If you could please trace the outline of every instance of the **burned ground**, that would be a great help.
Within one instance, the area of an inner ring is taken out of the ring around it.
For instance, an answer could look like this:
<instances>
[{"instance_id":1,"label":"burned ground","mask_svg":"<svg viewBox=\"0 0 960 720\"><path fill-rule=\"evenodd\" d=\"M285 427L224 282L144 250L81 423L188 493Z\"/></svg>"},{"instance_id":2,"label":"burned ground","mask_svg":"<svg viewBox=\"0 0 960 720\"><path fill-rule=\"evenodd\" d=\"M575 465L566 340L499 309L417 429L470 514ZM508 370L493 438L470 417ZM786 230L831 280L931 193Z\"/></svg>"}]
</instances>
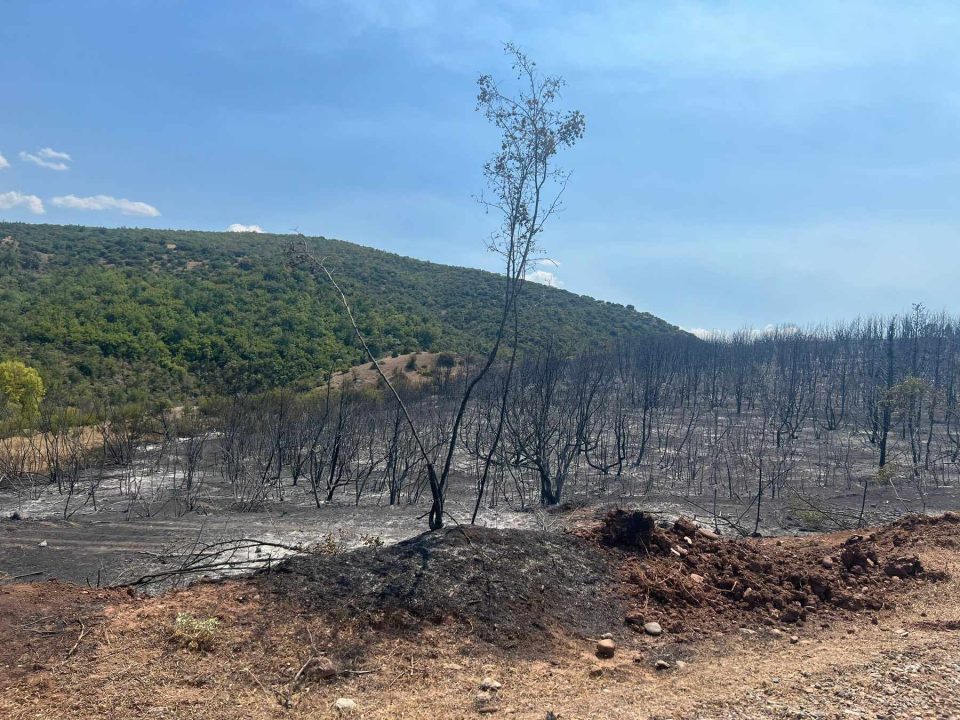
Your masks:
<instances>
[{"instance_id":1,"label":"burned ground","mask_svg":"<svg viewBox=\"0 0 960 720\"><path fill-rule=\"evenodd\" d=\"M601 549L570 534L515 530L497 530L474 527L457 527L427 534L390 546L363 549L340 555L299 557L288 560L276 571L263 575L260 581L273 592L309 610L324 613L337 622L355 622L379 629L412 630L424 623L440 623L452 619L462 623L479 638L511 650L532 637L551 633L561 626L568 635L597 636L619 623L623 608L615 593L615 568Z\"/></svg>"}]
</instances>

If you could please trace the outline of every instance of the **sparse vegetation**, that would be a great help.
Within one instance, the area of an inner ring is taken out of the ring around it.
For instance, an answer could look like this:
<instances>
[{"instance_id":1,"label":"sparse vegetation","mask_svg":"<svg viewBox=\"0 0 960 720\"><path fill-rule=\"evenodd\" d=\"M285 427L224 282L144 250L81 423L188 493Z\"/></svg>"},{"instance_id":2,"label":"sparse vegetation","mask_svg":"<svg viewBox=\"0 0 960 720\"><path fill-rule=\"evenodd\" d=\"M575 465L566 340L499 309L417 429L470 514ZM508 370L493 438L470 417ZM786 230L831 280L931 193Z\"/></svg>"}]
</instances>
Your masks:
<instances>
[{"instance_id":1,"label":"sparse vegetation","mask_svg":"<svg viewBox=\"0 0 960 720\"><path fill-rule=\"evenodd\" d=\"M213 650L219 634L220 624L216 618L198 618L188 613L179 613L176 617L171 630L171 640L179 647L197 652Z\"/></svg>"}]
</instances>

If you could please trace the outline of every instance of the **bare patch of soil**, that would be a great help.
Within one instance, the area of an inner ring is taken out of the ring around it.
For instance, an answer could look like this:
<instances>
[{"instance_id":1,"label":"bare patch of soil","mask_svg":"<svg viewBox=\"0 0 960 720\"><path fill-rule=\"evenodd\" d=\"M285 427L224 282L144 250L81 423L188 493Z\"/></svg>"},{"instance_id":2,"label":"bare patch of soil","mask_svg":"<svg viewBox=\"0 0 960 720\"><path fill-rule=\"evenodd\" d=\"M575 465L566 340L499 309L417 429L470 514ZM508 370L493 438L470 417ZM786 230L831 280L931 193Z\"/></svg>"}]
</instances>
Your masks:
<instances>
[{"instance_id":1,"label":"bare patch of soil","mask_svg":"<svg viewBox=\"0 0 960 720\"><path fill-rule=\"evenodd\" d=\"M41 583L0 584L0 691L34 673L53 667L67 659L81 635L86 636L91 629L103 621L105 607L124 602L127 592L120 590L85 590L69 583L50 581Z\"/></svg>"}]
</instances>

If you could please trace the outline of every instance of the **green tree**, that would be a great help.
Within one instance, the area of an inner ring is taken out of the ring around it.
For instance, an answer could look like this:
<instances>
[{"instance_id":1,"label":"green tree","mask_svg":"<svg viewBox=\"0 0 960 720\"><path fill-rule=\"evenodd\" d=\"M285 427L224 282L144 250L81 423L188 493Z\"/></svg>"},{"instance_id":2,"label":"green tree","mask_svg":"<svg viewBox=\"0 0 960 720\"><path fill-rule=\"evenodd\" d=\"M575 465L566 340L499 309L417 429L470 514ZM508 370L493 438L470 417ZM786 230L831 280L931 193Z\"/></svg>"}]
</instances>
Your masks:
<instances>
[{"instance_id":1,"label":"green tree","mask_svg":"<svg viewBox=\"0 0 960 720\"><path fill-rule=\"evenodd\" d=\"M19 423L29 424L35 420L39 412L39 407L45 392L43 381L38 371L22 362L15 360L0 361L0 412L4 418Z\"/></svg>"}]
</instances>

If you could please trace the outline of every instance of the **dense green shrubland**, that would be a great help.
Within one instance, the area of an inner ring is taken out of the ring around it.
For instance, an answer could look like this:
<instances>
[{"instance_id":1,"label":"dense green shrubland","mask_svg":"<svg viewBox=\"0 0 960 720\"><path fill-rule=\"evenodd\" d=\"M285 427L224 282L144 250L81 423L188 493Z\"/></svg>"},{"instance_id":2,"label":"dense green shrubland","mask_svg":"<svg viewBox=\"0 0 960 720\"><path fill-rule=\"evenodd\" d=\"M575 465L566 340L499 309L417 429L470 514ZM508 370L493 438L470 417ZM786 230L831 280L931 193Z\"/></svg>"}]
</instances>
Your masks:
<instances>
[{"instance_id":1,"label":"dense green shrubland","mask_svg":"<svg viewBox=\"0 0 960 720\"><path fill-rule=\"evenodd\" d=\"M300 267L289 267L286 249L295 238L288 236L0 223L0 358L18 358L39 369L51 390L72 399L97 399L109 402L182 398L234 390L314 384L327 372L363 361L351 331L329 287L320 285ZM496 274L415 260L335 240L309 238L313 251L326 258L354 305L359 322L377 355L418 350L440 350L466 354L486 348L495 328L503 281ZM524 298L525 344L534 348L549 338L572 351L591 347L616 337L677 332L676 328L646 313L531 283Z\"/></svg>"}]
</instances>

